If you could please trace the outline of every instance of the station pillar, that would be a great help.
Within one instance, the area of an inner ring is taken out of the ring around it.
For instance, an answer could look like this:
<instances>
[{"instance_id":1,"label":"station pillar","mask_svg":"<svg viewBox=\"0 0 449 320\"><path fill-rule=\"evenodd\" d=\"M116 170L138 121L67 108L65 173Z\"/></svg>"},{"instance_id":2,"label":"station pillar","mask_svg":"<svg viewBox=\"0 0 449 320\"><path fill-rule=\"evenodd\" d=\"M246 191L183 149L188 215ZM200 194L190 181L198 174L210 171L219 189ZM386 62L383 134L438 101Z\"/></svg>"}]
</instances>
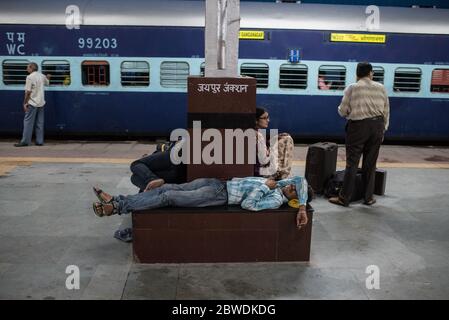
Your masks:
<instances>
[{"instance_id":1,"label":"station pillar","mask_svg":"<svg viewBox=\"0 0 449 320\"><path fill-rule=\"evenodd\" d=\"M222 77L188 77L188 104L187 125L190 137L190 161L187 167L187 181L202 177L211 177L226 180L235 177L245 177L254 175L255 151L255 132L253 131L255 124L256 92L256 79L249 77L232 78Z\"/></svg>"}]
</instances>

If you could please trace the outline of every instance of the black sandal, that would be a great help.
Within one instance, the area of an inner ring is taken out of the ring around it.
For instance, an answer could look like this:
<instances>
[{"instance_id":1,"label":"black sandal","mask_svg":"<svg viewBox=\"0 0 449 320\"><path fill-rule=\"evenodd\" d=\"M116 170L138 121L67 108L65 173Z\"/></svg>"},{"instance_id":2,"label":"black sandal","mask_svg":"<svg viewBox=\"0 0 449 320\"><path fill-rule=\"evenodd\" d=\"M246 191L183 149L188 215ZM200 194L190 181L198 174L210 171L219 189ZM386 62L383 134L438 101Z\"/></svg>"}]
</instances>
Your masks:
<instances>
[{"instance_id":1,"label":"black sandal","mask_svg":"<svg viewBox=\"0 0 449 320\"><path fill-rule=\"evenodd\" d=\"M337 196L338 197L332 197L328 199L329 202L334 204L339 205L346 207L348 206L341 198Z\"/></svg>"},{"instance_id":2,"label":"black sandal","mask_svg":"<svg viewBox=\"0 0 449 320\"><path fill-rule=\"evenodd\" d=\"M97 215L99 217L110 216L118 214L118 210L117 206L115 202L108 203L106 204L99 202L94 202L93 205L93 210L96 216ZM112 210L106 210L105 205L109 206L110 205L112 206Z\"/></svg>"},{"instance_id":3,"label":"black sandal","mask_svg":"<svg viewBox=\"0 0 449 320\"><path fill-rule=\"evenodd\" d=\"M369 199L371 200L365 201L364 200L364 204L368 206L370 206L376 203L376 199L374 198Z\"/></svg>"},{"instance_id":4,"label":"black sandal","mask_svg":"<svg viewBox=\"0 0 449 320\"><path fill-rule=\"evenodd\" d=\"M96 187L93 187L93 190L96 196L99 200L100 202L104 204L108 204L112 202L113 198L112 195L110 200L107 200L102 197L102 194L106 194L103 190Z\"/></svg>"}]
</instances>

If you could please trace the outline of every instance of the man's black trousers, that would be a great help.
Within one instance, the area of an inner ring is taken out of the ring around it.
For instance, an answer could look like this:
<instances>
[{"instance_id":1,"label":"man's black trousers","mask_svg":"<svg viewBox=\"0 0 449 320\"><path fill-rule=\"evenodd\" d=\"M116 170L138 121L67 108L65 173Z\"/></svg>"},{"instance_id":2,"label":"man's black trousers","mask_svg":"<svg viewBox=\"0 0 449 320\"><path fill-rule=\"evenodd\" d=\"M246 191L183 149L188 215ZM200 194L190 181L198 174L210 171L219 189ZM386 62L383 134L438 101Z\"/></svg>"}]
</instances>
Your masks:
<instances>
[{"instance_id":1,"label":"man's black trousers","mask_svg":"<svg viewBox=\"0 0 449 320\"><path fill-rule=\"evenodd\" d=\"M380 146L383 140L384 132L384 122L383 117L375 117L356 121L348 120L346 127L346 167L343 187L340 194L340 198L348 205L350 201L354 188L357 171L361 155L363 154L362 171L362 178L364 189L364 200L366 202L372 199L374 190L376 164L379 152Z\"/></svg>"}]
</instances>

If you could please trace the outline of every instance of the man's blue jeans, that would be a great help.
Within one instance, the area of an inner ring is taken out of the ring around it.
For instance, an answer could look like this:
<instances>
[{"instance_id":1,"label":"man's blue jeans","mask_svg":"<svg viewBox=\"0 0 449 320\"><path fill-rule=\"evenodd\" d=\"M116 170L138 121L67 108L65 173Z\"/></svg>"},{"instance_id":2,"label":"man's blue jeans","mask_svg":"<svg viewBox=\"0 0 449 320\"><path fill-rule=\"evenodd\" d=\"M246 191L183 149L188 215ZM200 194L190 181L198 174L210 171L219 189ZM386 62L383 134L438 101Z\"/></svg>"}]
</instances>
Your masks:
<instances>
[{"instance_id":1,"label":"man's blue jeans","mask_svg":"<svg viewBox=\"0 0 449 320\"><path fill-rule=\"evenodd\" d=\"M118 204L119 214L126 214L135 210L151 209L170 206L175 207L202 207L223 205L227 203L227 193L226 182L211 178L200 178L188 183L180 184L165 184L161 187L134 195L126 196L121 195L113 198Z\"/></svg>"},{"instance_id":2,"label":"man's blue jeans","mask_svg":"<svg viewBox=\"0 0 449 320\"><path fill-rule=\"evenodd\" d=\"M33 129L35 129L36 139L36 144L44 144L44 107L35 107L31 105L28 105L29 110L25 113L24 122L23 136L21 142L21 143L29 145L31 144Z\"/></svg>"}]
</instances>

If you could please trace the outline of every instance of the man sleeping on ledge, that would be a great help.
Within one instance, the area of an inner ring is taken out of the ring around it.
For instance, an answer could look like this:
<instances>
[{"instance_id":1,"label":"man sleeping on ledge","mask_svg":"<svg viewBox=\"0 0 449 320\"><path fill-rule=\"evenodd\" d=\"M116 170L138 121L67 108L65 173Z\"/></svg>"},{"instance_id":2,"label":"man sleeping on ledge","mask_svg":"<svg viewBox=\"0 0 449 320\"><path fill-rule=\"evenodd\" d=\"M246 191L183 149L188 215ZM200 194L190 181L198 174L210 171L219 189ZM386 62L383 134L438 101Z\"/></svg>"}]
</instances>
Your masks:
<instances>
[{"instance_id":1,"label":"man sleeping on ledge","mask_svg":"<svg viewBox=\"0 0 449 320\"><path fill-rule=\"evenodd\" d=\"M308 220L306 212L306 206L308 198L308 187L307 182L304 178L298 176L277 181L260 177L234 178L228 181L222 181L212 178L200 178L185 184L165 184L157 188L138 194L126 196L112 196L94 186L94 191L100 202L93 202L93 209L96 215L100 217L129 213L135 210L151 209L170 206L175 207L201 207L227 205L240 205L244 209L252 211L258 211L266 209L277 209L287 202L291 206L299 209L296 218L296 224L298 229L307 224Z\"/></svg>"}]
</instances>

